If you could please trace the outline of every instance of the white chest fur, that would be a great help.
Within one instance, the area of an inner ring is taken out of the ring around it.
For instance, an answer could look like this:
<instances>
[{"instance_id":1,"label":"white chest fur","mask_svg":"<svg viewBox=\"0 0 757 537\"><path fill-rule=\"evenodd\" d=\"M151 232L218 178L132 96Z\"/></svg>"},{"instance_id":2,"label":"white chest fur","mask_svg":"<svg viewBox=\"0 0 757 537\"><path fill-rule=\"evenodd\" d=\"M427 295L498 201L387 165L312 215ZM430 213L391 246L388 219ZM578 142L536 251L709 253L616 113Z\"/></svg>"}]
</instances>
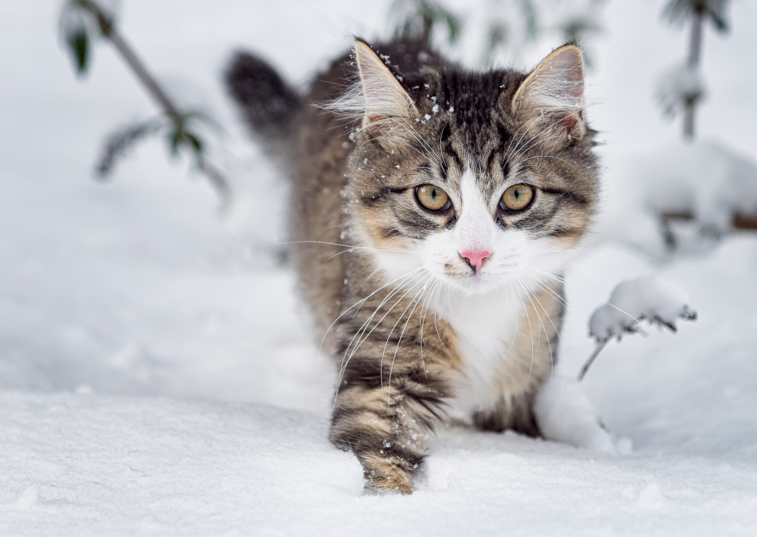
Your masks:
<instances>
[{"instance_id":1,"label":"white chest fur","mask_svg":"<svg viewBox=\"0 0 757 537\"><path fill-rule=\"evenodd\" d=\"M504 288L497 291L480 295L465 295L453 292L447 297L439 301L439 315L451 325L457 335L464 362L463 377L455 388L457 396L450 403L455 417L467 418L473 410L490 406L499 398L501 388L497 382L497 370L502 367L506 367L507 353L511 348L520 322L526 322L521 319L524 312L524 307L516 292L511 289Z\"/></svg>"}]
</instances>

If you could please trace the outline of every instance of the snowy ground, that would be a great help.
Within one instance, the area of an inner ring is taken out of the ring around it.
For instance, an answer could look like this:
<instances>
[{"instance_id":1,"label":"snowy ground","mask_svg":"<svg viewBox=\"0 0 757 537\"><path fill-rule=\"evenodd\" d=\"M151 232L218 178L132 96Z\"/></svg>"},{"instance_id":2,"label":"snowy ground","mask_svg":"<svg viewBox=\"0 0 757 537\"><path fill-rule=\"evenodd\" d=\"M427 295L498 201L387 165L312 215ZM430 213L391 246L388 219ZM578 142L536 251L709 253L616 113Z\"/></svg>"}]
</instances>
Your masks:
<instances>
[{"instance_id":1,"label":"snowy ground","mask_svg":"<svg viewBox=\"0 0 757 537\"><path fill-rule=\"evenodd\" d=\"M266 245L285 240L280 209L285 187L244 137L220 88L219 74L230 49L241 44L264 52L299 83L347 44L351 33L373 36L383 25L387 4L373 1L355 10L353 2L280 2L264 9L243 1L122 2L122 27L156 72L189 84L229 129L217 151L244 196L243 205L227 218L218 218L213 194L199 178L186 179L186 163L166 163L163 147L147 143L119 168L111 185L94 184L90 173L103 134L122 122L155 114L152 106L108 48L98 47L91 76L76 82L56 38L58 1L0 3L0 312L0 535L154 535L265 534L458 535L476 533L527 535L757 535L757 359L757 236L735 234L708 250L657 260L599 233L568 276L569 313L562 340L563 371L573 377L593 348L585 327L589 316L621 279L657 273L685 288L700 316L696 323L682 323L678 335L654 332L609 344L583 381L594 405L612 432L633 442L633 452L611 456L509 434L494 435L453 428L442 433L411 498L364 496L358 461L328 445L326 434L332 370L319 357L289 271L277 268ZM658 24L659 2L615 2L607 10L608 33L597 40L598 68L590 80L591 118L609 144L605 148L607 207L618 206L617 168L625 158L654 150L678 137L678 126L662 122L653 104L653 73L681 57L686 37ZM757 161L757 108L755 71L746 65L757 44L757 10L748 2L733 5L734 32L727 40L707 34L704 60L711 96L701 115L702 133ZM599 229L613 229L611 213Z\"/></svg>"}]
</instances>

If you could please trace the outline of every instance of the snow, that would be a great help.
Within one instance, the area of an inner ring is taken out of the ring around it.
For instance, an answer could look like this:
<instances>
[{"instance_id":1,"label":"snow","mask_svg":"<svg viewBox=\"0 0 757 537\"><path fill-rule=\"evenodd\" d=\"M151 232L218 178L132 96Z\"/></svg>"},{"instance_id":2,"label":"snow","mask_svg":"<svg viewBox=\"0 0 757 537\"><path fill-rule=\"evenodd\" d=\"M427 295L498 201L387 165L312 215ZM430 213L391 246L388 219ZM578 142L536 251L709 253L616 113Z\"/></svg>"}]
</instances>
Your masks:
<instances>
[{"instance_id":1,"label":"snow","mask_svg":"<svg viewBox=\"0 0 757 537\"><path fill-rule=\"evenodd\" d=\"M671 142L653 151L628 155L617 161L615 175L618 183L610 186L616 190L608 201L607 216L601 225L602 230L653 255L661 254L665 249L659 229L659 215L663 213L691 214L698 230L708 233L725 233L730 227L735 214L757 214L757 167L754 157L737 152L714 140L704 139L691 143Z\"/></svg>"},{"instance_id":2,"label":"snow","mask_svg":"<svg viewBox=\"0 0 757 537\"><path fill-rule=\"evenodd\" d=\"M335 369L319 354L291 270L277 265L287 222L282 213L285 185L246 138L218 81L231 48L243 44L266 54L291 79L301 84L357 34L372 38L383 23L388 5L377 1L360 6L338 0L314 4L287 0L263 7L239 0L121 3L123 31L159 78L190 79L227 132L211 148L240 194L240 202L228 217L218 217L215 193L196 175L187 179L188 161L168 162L162 145L146 142L118 167L109 184L95 184L91 174L103 136L120 124L155 116L154 107L112 52L97 45L89 77L77 81L57 37L59 1L0 2L0 63L6 83L0 85L0 380L0 535L467 535L748 535L757 533L757 312L757 237L735 233L694 252L651 254L660 236L643 201L648 189L626 198L623 189L646 177L638 162L669 146L681 129L661 119L653 98L652 73L675 58L659 51L682 51L685 37L658 22L662 3L611 2L606 9L607 33L593 44L598 66L587 87L590 120L605 138L605 212L595 237L566 276L569 308L560 344L559 370L542 395L542 421L553 417L552 435L557 438L566 415L574 418L560 442L482 433L454 425L441 431L412 497L364 495L357 459L332 447L326 439ZM757 46L757 19L747 3L733 3L733 33L728 39L706 35L703 66L710 93L699 118L703 136L743 159L757 160L757 134L748 118L757 114L756 75L745 52ZM572 380L595 345L585 332L590 315L620 281L653 274L683 287L700 314L697 323L681 323L678 334L663 333L611 342L578 388ZM584 443L594 433L574 435L591 407L611 433L615 452ZM559 43L545 43L541 55Z\"/></svg>"},{"instance_id":3,"label":"snow","mask_svg":"<svg viewBox=\"0 0 757 537\"><path fill-rule=\"evenodd\" d=\"M676 64L663 73L658 82L657 96L666 114L674 116L682 110L685 102L689 100L698 101L706 96L706 85L700 73L692 69L686 64Z\"/></svg>"},{"instance_id":4,"label":"snow","mask_svg":"<svg viewBox=\"0 0 757 537\"><path fill-rule=\"evenodd\" d=\"M605 453L614 453L616 449L611 436L597 421L596 412L591 403L581 384L573 380L557 377L553 377L543 384L538 391L534 405L534 410L539 428L542 433L547 439ZM623 438L623 446L628 446L629 442Z\"/></svg>"},{"instance_id":5,"label":"snow","mask_svg":"<svg viewBox=\"0 0 757 537\"><path fill-rule=\"evenodd\" d=\"M620 338L625 334L640 331L639 323L643 320L676 331L676 324L679 319L696 320L696 312L689 307L689 301L682 289L657 277L649 276L621 282L613 291L608 302L595 310L589 321L589 332L600 344L614 337Z\"/></svg>"},{"instance_id":6,"label":"snow","mask_svg":"<svg viewBox=\"0 0 757 537\"><path fill-rule=\"evenodd\" d=\"M362 472L355 458L332 448L325 440L326 421L303 411L288 411L259 405L183 401L163 398L127 398L66 394L5 393L2 398L3 486L0 495L0 530L1 534L70 535L93 534L122 535L292 534L333 535L375 534L448 535L500 533L504 528L516 535L571 535L627 533L664 535L686 526L705 534L747 534L755 529L754 466L733 461L724 462L684 456L669 457L654 451L626 456L605 455L560 444L529 440L510 433L499 435L453 429L440 436L442 445L430 459L413 496L362 496Z\"/></svg>"}]
</instances>

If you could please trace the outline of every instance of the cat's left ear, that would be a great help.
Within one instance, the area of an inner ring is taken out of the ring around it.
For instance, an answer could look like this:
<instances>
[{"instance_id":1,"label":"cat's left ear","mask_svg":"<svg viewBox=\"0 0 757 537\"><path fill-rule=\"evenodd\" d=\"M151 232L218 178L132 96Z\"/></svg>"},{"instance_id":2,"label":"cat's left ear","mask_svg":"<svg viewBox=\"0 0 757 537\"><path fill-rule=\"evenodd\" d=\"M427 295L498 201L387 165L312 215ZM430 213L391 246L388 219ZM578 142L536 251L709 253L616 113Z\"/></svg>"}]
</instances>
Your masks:
<instances>
[{"instance_id":1,"label":"cat's left ear","mask_svg":"<svg viewBox=\"0 0 757 537\"><path fill-rule=\"evenodd\" d=\"M531 72L518 89L512 101L512 112L525 118L544 116L554 119L555 126L564 128L571 134L582 136L585 132L583 108L584 80L584 65L582 53L579 47L573 44L568 44L555 50L549 55Z\"/></svg>"},{"instance_id":2,"label":"cat's left ear","mask_svg":"<svg viewBox=\"0 0 757 537\"><path fill-rule=\"evenodd\" d=\"M355 57L358 68L364 100L364 109L363 128L380 128L391 123L391 120L398 117L407 119L418 116L417 110L411 98L398 79L398 74L394 73L376 53L364 42L356 39L354 46Z\"/></svg>"}]
</instances>

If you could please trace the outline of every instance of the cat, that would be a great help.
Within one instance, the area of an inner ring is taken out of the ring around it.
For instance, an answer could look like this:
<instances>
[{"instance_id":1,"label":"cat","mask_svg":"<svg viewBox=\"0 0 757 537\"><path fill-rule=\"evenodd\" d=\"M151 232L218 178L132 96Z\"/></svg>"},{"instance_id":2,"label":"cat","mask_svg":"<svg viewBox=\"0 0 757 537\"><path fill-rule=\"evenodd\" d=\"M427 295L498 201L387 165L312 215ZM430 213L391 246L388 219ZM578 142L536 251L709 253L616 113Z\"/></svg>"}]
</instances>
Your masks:
<instances>
[{"instance_id":1,"label":"cat","mask_svg":"<svg viewBox=\"0 0 757 537\"><path fill-rule=\"evenodd\" d=\"M571 43L554 50L529 74L511 70L467 71L416 41L395 41L373 46L357 38L352 52L339 58L314 79L305 97L292 88L263 59L243 51L236 54L225 75L227 87L256 139L276 158L291 178L290 232L303 295L312 310L325 348L339 368L329 439L338 447L353 451L362 465L369 490L412 493L414 476L427 453L435 429L453 419L465 420L486 431L514 430L530 436L543 436L534 402L541 385L552 375L565 303L561 274L591 224L596 209L599 184L594 131L587 124L583 108L584 66L580 47Z\"/></svg>"}]
</instances>

